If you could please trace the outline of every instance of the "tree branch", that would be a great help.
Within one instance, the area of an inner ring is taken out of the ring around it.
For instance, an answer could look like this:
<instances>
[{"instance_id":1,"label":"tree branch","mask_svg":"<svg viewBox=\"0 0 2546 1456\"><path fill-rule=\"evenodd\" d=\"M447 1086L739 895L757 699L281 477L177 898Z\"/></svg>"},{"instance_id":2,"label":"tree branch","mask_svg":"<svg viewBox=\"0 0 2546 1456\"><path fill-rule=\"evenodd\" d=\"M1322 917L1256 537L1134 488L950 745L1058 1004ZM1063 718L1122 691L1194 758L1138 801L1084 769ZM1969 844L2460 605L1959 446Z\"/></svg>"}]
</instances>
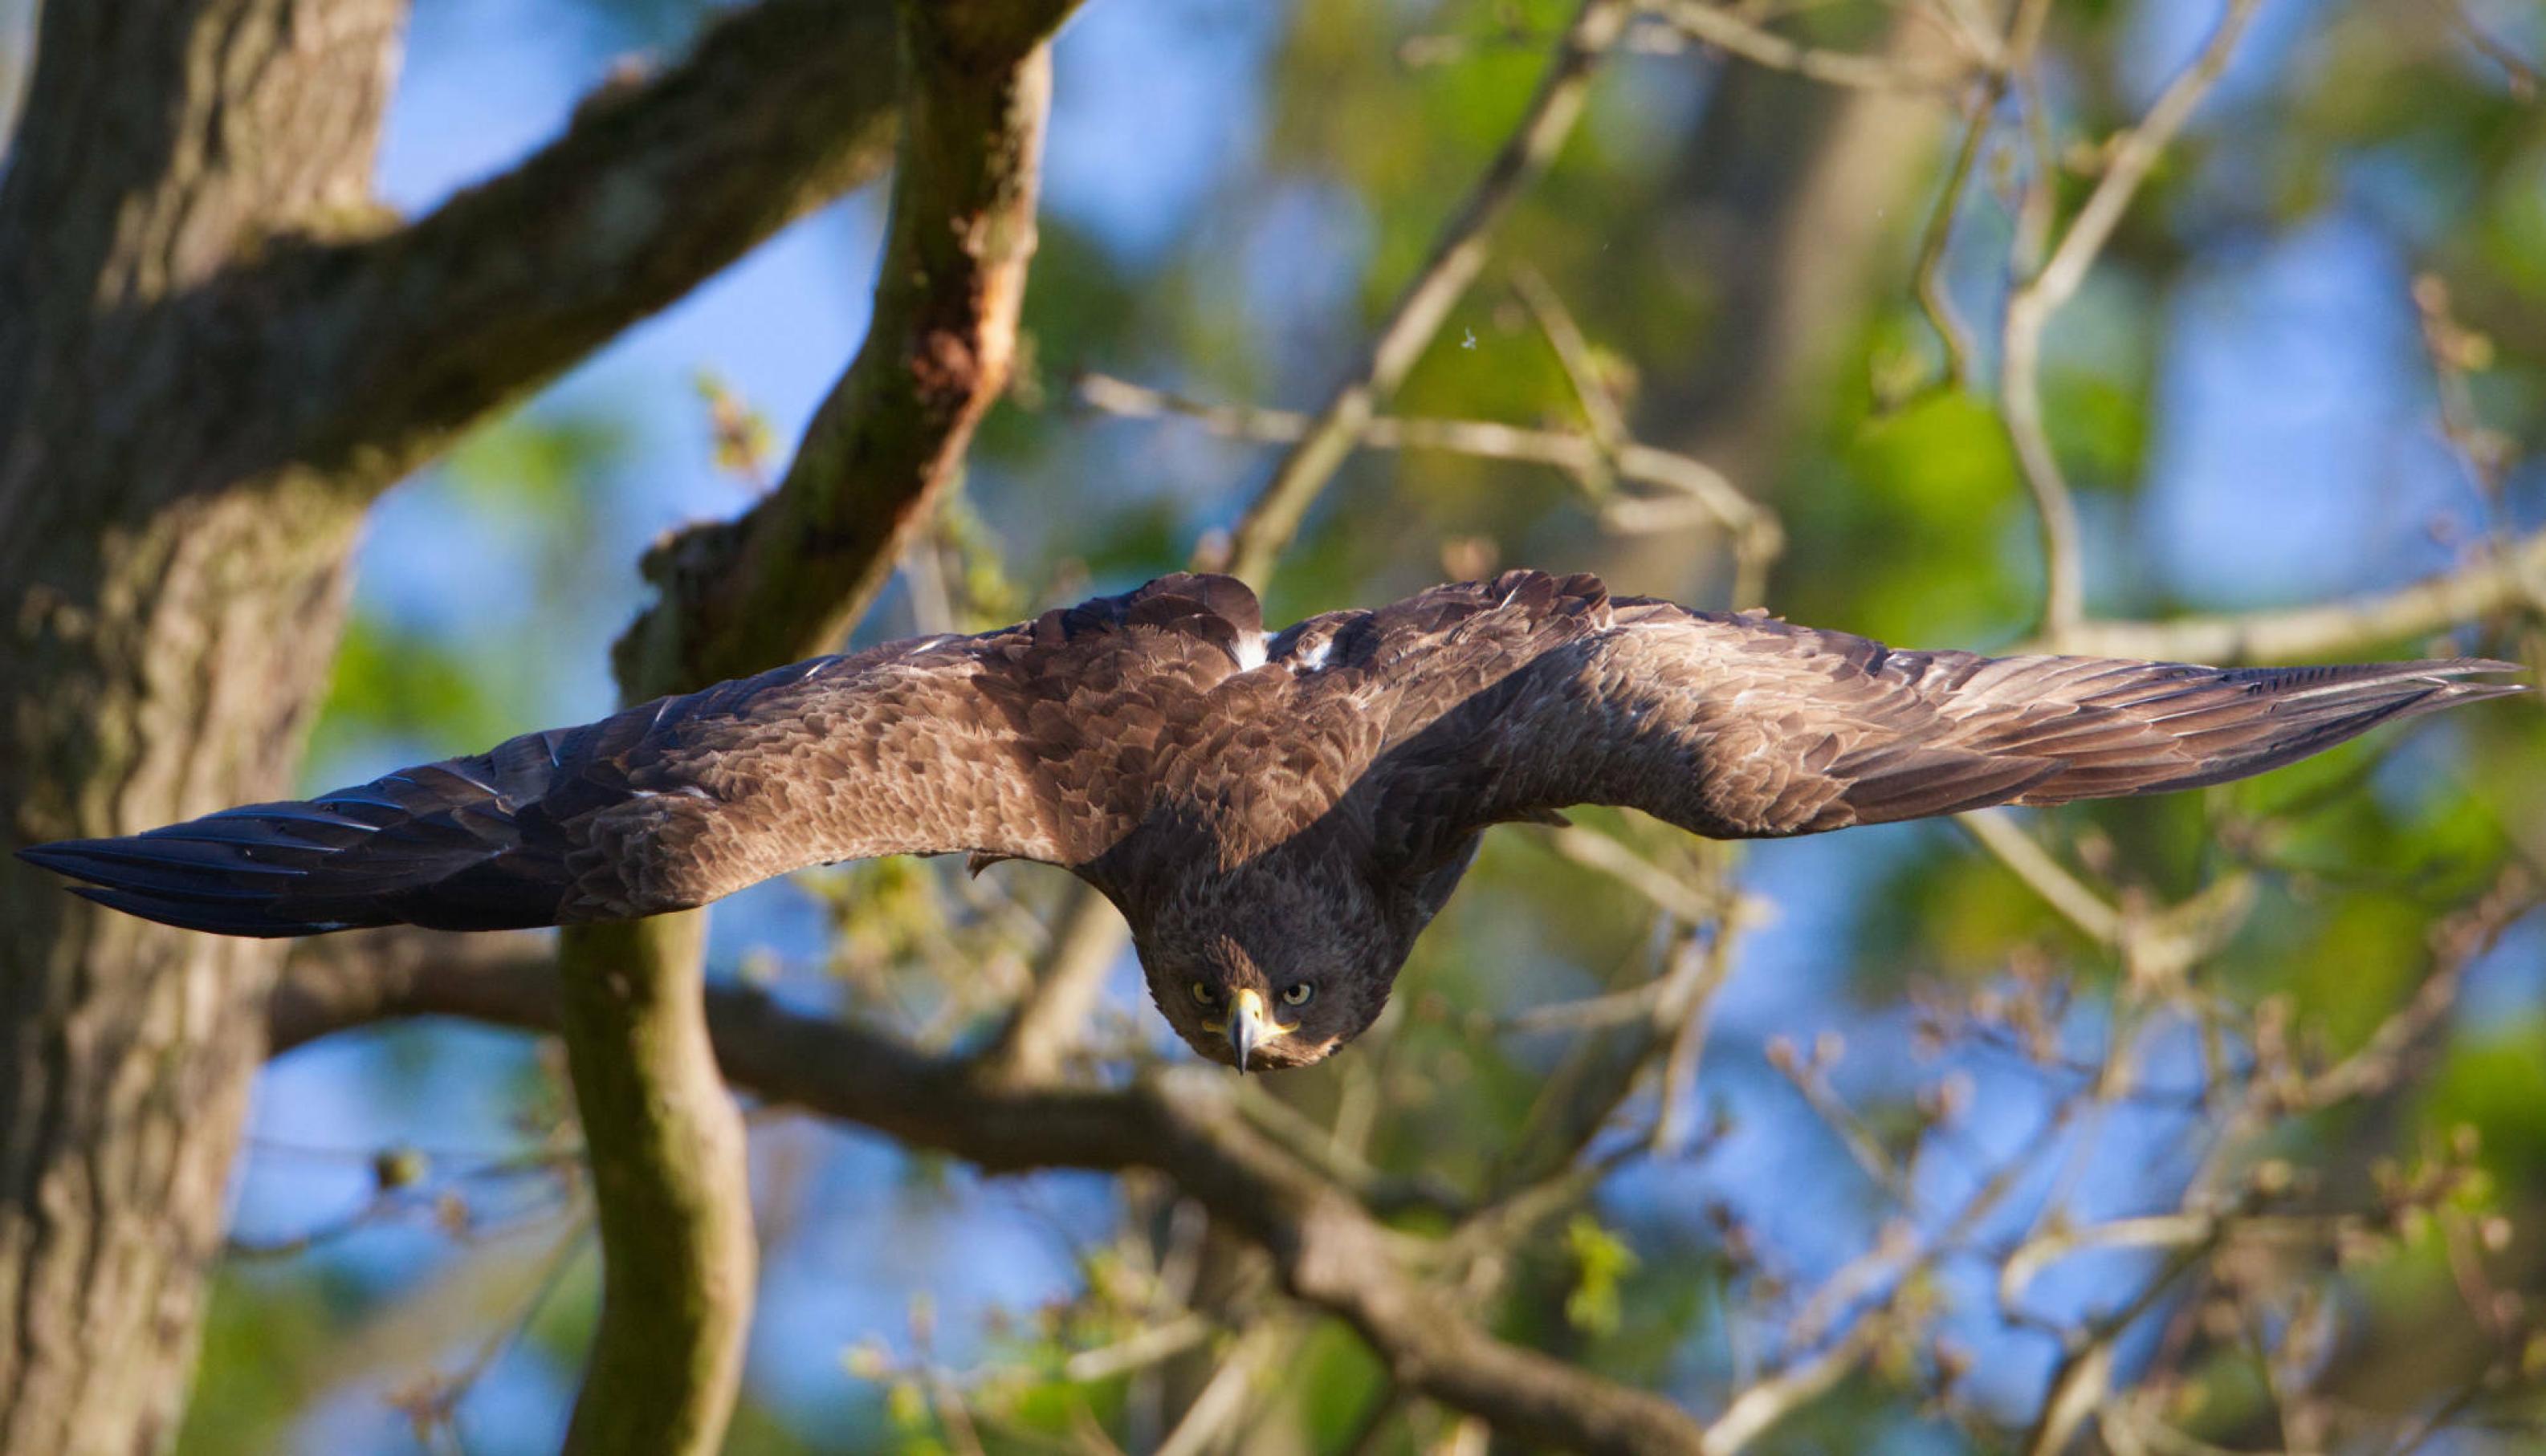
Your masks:
<instances>
[{"instance_id":1,"label":"tree branch","mask_svg":"<svg viewBox=\"0 0 2546 1456\"><path fill-rule=\"evenodd\" d=\"M1400 295L1359 368L1334 393L1259 493L1233 533L1227 570L1260 588L1315 498L1355 445L1381 401L1393 394L1485 264L1486 236L1508 211L1521 191L1546 171L1581 113L1591 76L1634 13L1630 0L1587 0L1562 39L1548 73L1511 134L1433 245L1428 262Z\"/></svg>"},{"instance_id":2,"label":"tree branch","mask_svg":"<svg viewBox=\"0 0 2546 1456\"><path fill-rule=\"evenodd\" d=\"M2546 529L2520 538L2467 566L2386 594L2247 613L2196 615L2162 621L2084 620L2038 642L2041 650L2206 663L2274 662L2355 654L2522 607L2533 609L2546 601Z\"/></svg>"},{"instance_id":3,"label":"tree branch","mask_svg":"<svg viewBox=\"0 0 2546 1456\"><path fill-rule=\"evenodd\" d=\"M1648 0L1649 11L1697 42L1771 69L1787 71L1809 80L1846 88L1949 93L1976 69L1970 65L1935 66L1878 55L1867 55L1807 45L1765 29L1727 6L1696 0Z\"/></svg>"},{"instance_id":4,"label":"tree branch","mask_svg":"<svg viewBox=\"0 0 2546 1456\"><path fill-rule=\"evenodd\" d=\"M649 551L643 570L661 594L620 642L615 655L623 682L698 687L832 647L887 579L903 543L955 476L975 425L1006 383L1015 344L1015 320L1036 239L1034 213L1051 70L1040 28L1018 33L1031 42L1000 64L982 60L975 7L919 7L903 42L911 68L901 157L870 332L856 359L818 409L777 490L737 521L691 527Z\"/></svg>"},{"instance_id":5,"label":"tree branch","mask_svg":"<svg viewBox=\"0 0 2546 1456\"><path fill-rule=\"evenodd\" d=\"M334 469L354 489L379 490L487 413L520 398L637 320L671 303L790 221L882 174L891 159L900 80L891 7L883 0L765 0L710 28L689 56L654 79L596 91L559 137L508 172L461 193L413 223L376 236L276 250L267 262L226 283L228 291L272 319L277 383L263 397L297 400L291 456Z\"/></svg>"},{"instance_id":6,"label":"tree branch","mask_svg":"<svg viewBox=\"0 0 2546 1456\"><path fill-rule=\"evenodd\" d=\"M1049 34L1067 7L1055 3L944 5L904 0L898 33L907 82L890 223L868 339L812 421L779 488L739 521L693 528L648 554L646 566L664 593L620 642L614 664L628 701L694 689L823 649L840 637L888 576L906 538L956 475L974 426L1005 384L1035 229L1034 212L1050 81ZM720 1081L703 1011L702 917L696 913L618 925L569 927L558 941L563 1031L599 1205L605 1276L601 1323L567 1441L571 1452L716 1449L730 1412L749 1318L755 1264L740 1120Z\"/></svg>"},{"instance_id":7,"label":"tree branch","mask_svg":"<svg viewBox=\"0 0 2546 1456\"><path fill-rule=\"evenodd\" d=\"M2113 140L2101 179L2040 271L2010 293L2001 329L2001 415L2036 507L2045 559L2044 636L2059 637L2078 627L2083 616L2082 555L2074 496L2052 448L2043 415L2039 376L2042 336L2051 317L2073 297L2155 164L2220 77L2259 0L2228 0L2222 17L2199 52L2165 87L2144 118ZM2020 39L2010 44L2010 53L2030 56L2030 41ZM2037 192L2052 188L2053 180L2045 176L2034 181ZM2037 11L2020 13L2039 25Z\"/></svg>"},{"instance_id":8,"label":"tree branch","mask_svg":"<svg viewBox=\"0 0 2546 1456\"><path fill-rule=\"evenodd\" d=\"M1482 1416L1519 1439L1596 1452L1694 1452L1701 1427L1672 1404L1492 1338L1406 1271L1389 1229L1238 1115L1229 1082L1215 1072L1186 1067L1145 1077L1123 1090L1087 1089L986 1075L970 1062L931 1057L884 1033L791 1011L749 989L711 988L704 1001L718 1060L727 1080L762 1096L966 1159L995 1173L1054 1168L1155 1170L1270 1254L1285 1287L1297 1298L1352 1324L1409 1391ZM557 974L531 937L463 937L409 930L332 937L297 948L271 1021L278 1053L339 1028L407 1015L453 1014L543 1032L557 1029Z\"/></svg>"},{"instance_id":9,"label":"tree branch","mask_svg":"<svg viewBox=\"0 0 2546 1456\"><path fill-rule=\"evenodd\" d=\"M708 1452L719 1450L739 1383L757 1271L742 1119L721 1079L699 1001L706 917L696 912L577 929L561 942L556 1003L593 1182L603 1260L602 1302L594 1342L564 1447L569 1456L603 1456L626 1451Z\"/></svg>"},{"instance_id":10,"label":"tree branch","mask_svg":"<svg viewBox=\"0 0 2546 1456\"><path fill-rule=\"evenodd\" d=\"M1606 473L1667 494L1635 496L1612 492L1599 499L1597 514L1602 526L1623 533L1669 529L1708 522L1734 537L1740 552L1765 561L1783 550L1783 530L1773 511L1742 494L1716 469L1692 457L1626 439L1611 443L1589 435L1483 421L1379 415L1367 415L1352 445L1359 447L1396 450L1433 449L1476 457L1546 465L1586 483ZM1078 396L1089 406L1121 418L1185 418L1226 439L1298 445L1320 429L1320 421L1300 413L1245 405L1216 405L1093 372L1078 379Z\"/></svg>"}]
</instances>

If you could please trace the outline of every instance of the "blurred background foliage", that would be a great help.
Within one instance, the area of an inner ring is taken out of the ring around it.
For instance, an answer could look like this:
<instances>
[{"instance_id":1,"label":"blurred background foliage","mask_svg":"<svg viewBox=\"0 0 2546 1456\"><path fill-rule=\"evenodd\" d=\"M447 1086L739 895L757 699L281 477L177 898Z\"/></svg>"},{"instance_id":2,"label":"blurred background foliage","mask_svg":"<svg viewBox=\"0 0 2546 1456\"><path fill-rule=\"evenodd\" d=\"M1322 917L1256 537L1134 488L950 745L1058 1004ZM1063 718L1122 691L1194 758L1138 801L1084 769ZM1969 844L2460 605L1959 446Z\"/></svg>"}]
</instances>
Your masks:
<instances>
[{"instance_id":1,"label":"blurred background foliage","mask_svg":"<svg viewBox=\"0 0 2546 1456\"><path fill-rule=\"evenodd\" d=\"M1947 824L1721 851L1619 814L1581 824L1743 907L1675 1153L1633 1157L1649 1094L1593 1150L1614 1163L1574 1213L1517 1243L1499 1332L1707 1409L1777 1354L1805 1295L1901 1227L1928 1232L2004 1160L2026 1165L2000 1213L1900 1298L1931 1318L1765 1438L1765 1450L1933 1451L2013 1444L2063 1356L2053 1330L2119 1308L2166 1255L2111 1249L2057 1263L2008 1312L1991 1255L2042 1226L2170 1210L2211 1155L2200 1029L2121 1011L2132 973ZM2546 55L2546 12L2521 0L2273 0L2050 336L2043 381L2052 441L2080 497L2093 612L2158 617L2391 588L2546 520L2546 119L2520 57ZM1311 409L1345 368L1523 106L1570 7L1556 0L1094 0L1064 35L1025 378L984 428L963 496L860 635L979 626L1174 568L1237 517L1275 453L1176 420L1115 419L1076 402L1088 370L1216 401ZM2032 630L2041 578L2025 488L1990 398L1955 389L1910 290L1916 250L1963 124L1956 97L1845 90L1678 44L1652 28L1602 74L1588 118L1400 393L1400 413L1580 430L1583 404L1525 295L1524 270L1564 302L1636 438L1715 463L1785 522L1764 606L1906 645L2010 647ZM1465 1437L1439 1413L1385 1406L1385 1375L1350 1335L1237 1289L1186 1289L1201 1237L1162 1186L1073 1173L992 1180L867 1134L772 1113L754 1123L765 1278L735 1452L1146 1448L1229 1358L1262 1359L1232 1450L1414 1449ZM555 1062L522 1037L421 1024L339 1037L280 1060L265 1079L185 1451L551 1450L560 1433L597 1289ZM636 553L663 528L745 506L860 335L879 225L871 193L814 216L398 490L376 516L307 785L314 789L607 708L606 645L637 606ZM2180 975L2222 1006L2286 1008L2288 1037L2333 1056L2359 1046L2422 982L2435 921L2546 845L2546 735L2518 704L2452 716L2226 790L2029 817L2025 829L2123 906L2171 907L2231 879L2246 897L2223 944ZM2471 964L2424 1071L2393 1093L2277 1127L2250 1158L2286 1160L2324 1206L2412 1209L2374 1256L2240 1275L2274 1329L2330 1322L2303 1375L2345 1411L2438 1414L2498 1362L2546 1262L2546 922L2526 914ZM1471 1186L1503 1171L1580 1037L1522 1014L1639 982L1676 952L1651 902L1534 829L1502 829L1405 972L1390 1021L1348 1057L1283 1081L1282 1098L1385 1170ZM1542 467L1432 451L1367 451L1350 460L1272 584L1268 614L1286 619L1513 563L1603 571L1616 589L1738 607L1724 541L1702 530L1605 532L1577 481ZM1061 875L899 862L801 875L719 908L715 965L784 998L960 1042L1020 983ZM677 51L715 10L692 0L418 0L381 189L415 208L534 146L615 63ZM2093 184L2099 140L2132 121L2216 20L2215 0L2059 0L2043 43L2043 106L2068 213ZM2208 1296L2162 1302L2118 1347L2125 1372L2163 1370L2169 1419L2216 1446L2281 1447L2274 1386ZM1978 156L1941 274L1961 315L1994 338L2024 164L2011 122ZM1731 5L1816 46L1913 58L1936 45L1934 12L1992 4ZM2445 1449L2530 1449L2546 1399L2518 1380L2472 1388ZM2116 1045L2149 1094L2043 1137L2053 1107ZM1905 1173L1906 1208L1797 1090L1796 1065L1825 1081ZM1170 1055L1126 959L1102 1012L1113 1063ZM2020 1005L2051 984L2039 1037L1932 1034L1933 1003ZM2448 641L2373 645L2540 660L2534 616L2514 614ZM1182 1355L1117 1373L1098 1354L1164 1328ZM2453 1168L2438 1213L2394 1186Z\"/></svg>"}]
</instances>

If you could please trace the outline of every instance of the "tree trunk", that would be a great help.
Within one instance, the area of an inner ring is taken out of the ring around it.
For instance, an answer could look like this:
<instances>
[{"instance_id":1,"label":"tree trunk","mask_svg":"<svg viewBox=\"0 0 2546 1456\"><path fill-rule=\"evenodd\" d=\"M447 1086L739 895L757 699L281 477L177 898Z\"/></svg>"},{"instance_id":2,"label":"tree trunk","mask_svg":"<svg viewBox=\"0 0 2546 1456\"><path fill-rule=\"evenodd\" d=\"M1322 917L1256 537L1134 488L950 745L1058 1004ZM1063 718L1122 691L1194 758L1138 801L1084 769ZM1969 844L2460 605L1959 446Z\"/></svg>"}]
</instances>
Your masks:
<instances>
[{"instance_id":1,"label":"tree trunk","mask_svg":"<svg viewBox=\"0 0 2546 1456\"><path fill-rule=\"evenodd\" d=\"M388 0L116 0L46 6L42 48L0 205L0 672L12 708L0 731L0 816L14 846L66 836L116 835L284 792L335 642L363 491L287 464L253 399L266 361L292 349L254 298L217 297L221 270L292 233L339 228L362 212L403 7ZM188 1385L207 1272L220 1242L228 1168L263 1042L264 1000L277 960L266 944L190 934L94 910L13 857L0 861L0 1453L137 1452L170 1445Z\"/></svg>"}]
</instances>

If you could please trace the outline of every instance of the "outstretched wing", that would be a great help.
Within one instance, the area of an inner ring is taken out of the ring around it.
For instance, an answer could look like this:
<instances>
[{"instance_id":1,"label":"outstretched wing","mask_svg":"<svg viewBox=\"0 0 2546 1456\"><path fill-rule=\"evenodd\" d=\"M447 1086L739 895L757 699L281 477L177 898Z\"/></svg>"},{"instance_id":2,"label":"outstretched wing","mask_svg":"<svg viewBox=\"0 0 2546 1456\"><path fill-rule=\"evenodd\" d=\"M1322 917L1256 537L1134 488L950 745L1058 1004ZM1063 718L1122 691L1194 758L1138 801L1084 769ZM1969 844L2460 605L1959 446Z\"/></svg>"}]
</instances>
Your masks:
<instances>
[{"instance_id":1,"label":"outstretched wing","mask_svg":"<svg viewBox=\"0 0 2546 1456\"><path fill-rule=\"evenodd\" d=\"M980 636L917 639L805 663L626 710L592 724L520 736L486 753L407 769L303 802L253 805L127 838L56 843L20 851L32 861L87 882L77 892L117 909L189 929L265 937L399 923L467 930L631 918L698 905L804 864L898 853L962 850L1079 866L1129 831L1144 803L1143 773L1118 751L1261 651L1252 596L1231 580L1174 577Z\"/></svg>"},{"instance_id":2,"label":"outstretched wing","mask_svg":"<svg viewBox=\"0 0 2546 1456\"><path fill-rule=\"evenodd\" d=\"M1440 828L1535 817L1576 802L1631 806L1719 839L1785 836L1951 813L1999 803L2046 804L2200 787L2284 766L2386 722L2524 688L2461 679L2515 670L2505 663L2467 659L2347 666L2229 669L2113 659L1895 652L1865 638L1790 625L1764 616L1698 613L1661 601L1608 599L1595 580L1512 573L1494 584L1428 592L1385 655L1399 662L1394 687L1367 685L1369 705L1398 719L1390 748L1372 767L1379 839L1423 848L1439 839Z\"/></svg>"}]
</instances>

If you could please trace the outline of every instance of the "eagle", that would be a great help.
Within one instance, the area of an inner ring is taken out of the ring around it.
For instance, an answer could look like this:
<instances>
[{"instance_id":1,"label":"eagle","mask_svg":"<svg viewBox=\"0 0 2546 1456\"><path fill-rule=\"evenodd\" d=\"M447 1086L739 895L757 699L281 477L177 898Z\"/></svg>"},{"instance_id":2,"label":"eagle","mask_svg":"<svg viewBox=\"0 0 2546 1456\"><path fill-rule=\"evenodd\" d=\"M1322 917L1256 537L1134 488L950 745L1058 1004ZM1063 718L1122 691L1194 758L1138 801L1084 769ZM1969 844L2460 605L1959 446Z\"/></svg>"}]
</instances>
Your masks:
<instances>
[{"instance_id":1,"label":"eagle","mask_svg":"<svg viewBox=\"0 0 2546 1456\"><path fill-rule=\"evenodd\" d=\"M1156 1008L1199 1054L1241 1071L1316 1063L1373 1023L1414 939L1452 894L1490 825L1553 821L1578 803L1632 807L1703 837L1790 837L2011 804L2035 805L2198 788L2287 765L2386 722L2523 689L2490 659L2234 669L2096 657L1896 651L1861 636L1609 593L1598 577L1523 570L1429 590L1374 609L1329 611L1267 634L1254 594L1231 576L1177 574L978 635L931 635L796 664L298 801L249 805L129 837L50 843L18 851L101 905L173 926L237 936L295 936L398 923L465 931L619 920L692 908L807 864L912 852L1050 862L1093 885L1125 915Z\"/></svg>"}]
</instances>

